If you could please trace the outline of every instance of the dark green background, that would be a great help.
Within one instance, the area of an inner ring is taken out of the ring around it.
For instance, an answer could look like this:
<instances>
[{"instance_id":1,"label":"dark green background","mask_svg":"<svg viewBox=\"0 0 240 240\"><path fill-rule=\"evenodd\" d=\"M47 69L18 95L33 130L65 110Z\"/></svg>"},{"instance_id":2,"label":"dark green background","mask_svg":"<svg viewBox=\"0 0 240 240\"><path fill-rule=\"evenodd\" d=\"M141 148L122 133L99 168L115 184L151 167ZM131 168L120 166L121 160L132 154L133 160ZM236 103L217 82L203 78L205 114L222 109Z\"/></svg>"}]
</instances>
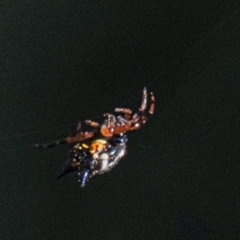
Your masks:
<instances>
[{"instance_id":1,"label":"dark green background","mask_svg":"<svg viewBox=\"0 0 240 240\"><path fill-rule=\"evenodd\" d=\"M0 239L26 240L31 239L115 240L136 239L237 239L239 223L239 148L240 38L240 22L239 1L199 1L195 0L141 1L82 1L78 0L58 1L18 1L5 1L2 13L3 32L1 86L1 206ZM49 150L32 148L32 144L63 138L75 130L78 121L90 118L101 120L102 113L111 111L116 107L126 106L136 108L141 102L141 89L145 86L156 94L156 113L142 129L129 135L128 154L116 168L106 175L94 178L90 181L85 189L79 189L76 176L68 176L60 181L54 179L61 164L68 156L68 148L64 146Z\"/></svg>"}]
</instances>

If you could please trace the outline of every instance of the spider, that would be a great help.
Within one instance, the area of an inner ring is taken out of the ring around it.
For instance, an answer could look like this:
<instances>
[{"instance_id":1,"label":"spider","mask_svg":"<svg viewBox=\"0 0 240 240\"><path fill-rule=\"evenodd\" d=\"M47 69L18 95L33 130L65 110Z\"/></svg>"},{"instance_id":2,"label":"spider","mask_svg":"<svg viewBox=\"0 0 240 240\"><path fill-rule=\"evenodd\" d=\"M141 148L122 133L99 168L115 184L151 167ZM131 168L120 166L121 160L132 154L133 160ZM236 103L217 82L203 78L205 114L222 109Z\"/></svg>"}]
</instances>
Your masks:
<instances>
[{"instance_id":1,"label":"spider","mask_svg":"<svg viewBox=\"0 0 240 240\"><path fill-rule=\"evenodd\" d=\"M84 187L89 179L94 176L110 171L119 161L126 154L127 132L138 129L145 124L149 116L153 115L155 108L155 97L153 93L150 93L150 101L149 108L147 108L147 89L144 87L142 97L142 102L138 111L134 114L132 114L132 110L127 108L116 108L114 113L120 113L117 116L113 114L107 113L103 114L104 120L102 124L91 120L85 120L85 124L91 129L88 131L83 131L81 121L78 124L76 133L62 140L47 144L36 144L35 147L53 147L60 144L72 144L73 146L70 152L70 157L63 168L62 172L59 174L58 179L70 172L74 171L78 171L80 187Z\"/></svg>"}]
</instances>

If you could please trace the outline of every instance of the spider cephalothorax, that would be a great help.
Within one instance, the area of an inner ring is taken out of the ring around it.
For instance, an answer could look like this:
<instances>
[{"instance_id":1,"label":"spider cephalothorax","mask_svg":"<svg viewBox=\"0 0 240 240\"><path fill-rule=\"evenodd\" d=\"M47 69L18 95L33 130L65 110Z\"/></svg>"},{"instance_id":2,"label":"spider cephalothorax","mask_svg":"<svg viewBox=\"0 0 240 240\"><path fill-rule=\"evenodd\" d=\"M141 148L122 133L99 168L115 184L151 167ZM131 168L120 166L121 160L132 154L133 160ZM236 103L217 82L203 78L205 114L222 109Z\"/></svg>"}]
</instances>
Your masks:
<instances>
[{"instance_id":1,"label":"spider cephalothorax","mask_svg":"<svg viewBox=\"0 0 240 240\"><path fill-rule=\"evenodd\" d=\"M47 144L37 144L36 147L53 147L60 144L71 144L73 145L71 150L69 160L67 161L58 177L58 179L70 172L74 171L78 171L80 185L84 187L87 181L92 177L110 171L115 166L116 166L120 159L126 154L127 132L139 129L144 124L145 124L149 116L153 115L155 108L155 96L150 92L150 100L149 107L147 107L148 103L147 98L148 98L146 89L144 87L141 106L135 114L132 114L132 110L127 108L116 108L115 111L118 115L107 113L104 114L104 119L102 124L91 120L85 120L86 125L90 127L90 131L83 131L81 123L78 124L77 131L76 133L62 140Z\"/></svg>"}]
</instances>

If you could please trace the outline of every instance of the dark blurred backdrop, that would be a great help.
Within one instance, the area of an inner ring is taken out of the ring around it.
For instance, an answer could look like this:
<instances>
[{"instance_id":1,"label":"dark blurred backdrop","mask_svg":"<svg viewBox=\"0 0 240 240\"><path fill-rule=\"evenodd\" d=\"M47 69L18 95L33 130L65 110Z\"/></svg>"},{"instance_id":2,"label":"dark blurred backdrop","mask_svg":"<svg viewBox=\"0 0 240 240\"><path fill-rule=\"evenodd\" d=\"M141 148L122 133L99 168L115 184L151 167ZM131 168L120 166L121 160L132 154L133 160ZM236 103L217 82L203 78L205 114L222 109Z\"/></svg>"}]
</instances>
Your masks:
<instances>
[{"instance_id":1,"label":"dark blurred backdrop","mask_svg":"<svg viewBox=\"0 0 240 240\"><path fill-rule=\"evenodd\" d=\"M83 1L79 0L45 1L13 1L4 2L1 15L3 35L1 47L2 56L1 87L1 205L0 240L54 239L90 240L181 239L193 240L206 239L237 239L239 226L239 193L239 149L240 37L240 22L239 1L176 0L160 1ZM141 90L145 86L156 94L156 113L142 129L131 134L128 143L128 154L116 168L106 175L92 179L84 190L79 188L76 176L68 176L59 182L55 178L61 164L68 157L68 148L64 146L53 149L35 149L31 144L63 138L75 130L78 121L91 118L98 120L103 112L111 112L116 107L126 106L136 109L141 102Z\"/></svg>"}]
</instances>

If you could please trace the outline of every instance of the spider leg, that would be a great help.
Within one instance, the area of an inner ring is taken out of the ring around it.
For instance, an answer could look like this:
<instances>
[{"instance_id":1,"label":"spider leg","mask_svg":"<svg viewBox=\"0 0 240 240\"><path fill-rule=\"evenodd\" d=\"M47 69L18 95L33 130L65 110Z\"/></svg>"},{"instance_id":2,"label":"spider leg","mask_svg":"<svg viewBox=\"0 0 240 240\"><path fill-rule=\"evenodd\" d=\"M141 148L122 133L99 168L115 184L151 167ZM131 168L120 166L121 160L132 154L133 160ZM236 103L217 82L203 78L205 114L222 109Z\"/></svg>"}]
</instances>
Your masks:
<instances>
[{"instance_id":1,"label":"spider leg","mask_svg":"<svg viewBox=\"0 0 240 240\"><path fill-rule=\"evenodd\" d=\"M88 139L94 136L95 132L96 131L91 131L87 132L88 131L84 132L78 132L73 136L71 136L67 137L64 141L66 142L64 143L71 144L83 141L84 140Z\"/></svg>"},{"instance_id":2,"label":"spider leg","mask_svg":"<svg viewBox=\"0 0 240 240\"><path fill-rule=\"evenodd\" d=\"M77 125L77 132L81 130L82 126L81 121L79 121Z\"/></svg>"},{"instance_id":3,"label":"spider leg","mask_svg":"<svg viewBox=\"0 0 240 240\"><path fill-rule=\"evenodd\" d=\"M39 147L40 148L41 147L46 148L50 148L54 147L58 145L67 143L66 139L62 140L58 140L54 142L50 143L42 144L35 144L35 147Z\"/></svg>"},{"instance_id":4,"label":"spider leg","mask_svg":"<svg viewBox=\"0 0 240 240\"><path fill-rule=\"evenodd\" d=\"M135 113L130 121L131 122L131 126L129 130L135 130L140 128L142 124L146 123L147 117L145 113L147 106L147 91L146 87L144 87L142 95L142 102L140 107L137 113Z\"/></svg>"},{"instance_id":5,"label":"spider leg","mask_svg":"<svg viewBox=\"0 0 240 240\"><path fill-rule=\"evenodd\" d=\"M150 96L150 106L147 112L147 91L145 87L143 90L143 95L141 107L139 109L138 113L135 113L132 118L131 123L130 131L131 130L135 130L140 128L147 120L149 116L153 115L155 108L155 97L153 93L151 91Z\"/></svg>"},{"instance_id":6,"label":"spider leg","mask_svg":"<svg viewBox=\"0 0 240 240\"><path fill-rule=\"evenodd\" d=\"M82 129L82 125L81 122L78 123L77 128L77 132L74 134L66 138L66 143L70 144L83 141L84 140L88 139L92 137L93 137L96 132L97 128L100 128L100 124L97 122L90 120L85 120L85 123L91 127L94 128L90 131L79 131Z\"/></svg>"},{"instance_id":7,"label":"spider leg","mask_svg":"<svg viewBox=\"0 0 240 240\"><path fill-rule=\"evenodd\" d=\"M128 124L128 120L127 119L122 117L123 116L118 116L117 118L117 122L122 126L124 126Z\"/></svg>"},{"instance_id":8,"label":"spider leg","mask_svg":"<svg viewBox=\"0 0 240 240\"><path fill-rule=\"evenodd\" d=\"M103 115L108 117L108 123L107 127L111 127L113 128L113 132L114 134L118 134L125 133L132 130L136 130L140 128L143 124L145 124L149 116L153 114L155 109L155 97L152 92L150 95L151 95L150 100L150 106L148 110L147 109L148 102L147 101L148 97L147 90L145 87L143 90L142 96L142 100L141 105L137 112L131 117L132 113L131 109L125 108L116 108L115 111L116 112L124 113L125 115L124 117L120 116L115 117L114 115L110 114L105 114Z\"/></svg>"},{"instance_id":9,"label":"spider leg","mask_svg":"<svg viewBox=\"0 0 240 240\"><path fill-rule=\"evenodd\" d=\"M146 87L144 87L142 95L142 102L140 107L137 113L134 114L131 121L132 127L133 127L132 130L137 129L141 126L139 124L145 123L146 121L147 115L146 117L147 100L147 91Z\"/></svg>"},{"instance_id":10,"label":"spider leg","mask_svg":"<svg viewBox=\"0 0 240 240\"><path fill-rule=\"evenodd\" d=\"M131 110L127 108L117 108L116 107L115 112L124 113L124 118L128 120L131 118L132 110Z\"/></svg>"},{"instance_id":11,"label":"spider leg","mask_svg":"<svg viewBox=\"0 0 240 240\"><path fill-rule=\"evenodd\" d=\"M145 86L143 90L142 100L141 107L139 109L140 112L144 112L146 110L147 104L147 90Z\"/></svg>"},{"instance_id":12,"label":"spider leg","mask_svg":"<svg viewBox=\"0 0 240 240\"><path fill-rule=\"evenodd\" d=\"M70 138L75 137L79 136L77 137L79 138L80 136L84 138L85 139L79 140L81 141L86 139L89 138L89 133L88 131L84 131L82 128L82 124L80 120L77 125L77 129L76 132L75 132L71 134L67 137L67 140L68 138L67 143L69 143L68 141L70 141ZM86 120L86 122L85 120L86 124L92 127L94 127L92 123L97 124L99 123L93 122L90 120ZM92 130L89 132L93 132L96 130ZM96 125L95 128L97 127Z\"/></svg>"},{"instance_id":13,"label":"spider leg","mask_svg":"<svg viewBox=\"0 0 240 240\"><path fill-rule=\"evenodd\" d=\"M94 136L95 132L93 131L89 131L91 132L78 132L74 135L68 137L62 140L58 140L52 143L40 144L35 144L35 147L41 148L39 147L47 148L51 148L61 144L71 144L83 141L84 140L88 139Z\"/></svg>"},{"instance_id":14,"label":"spider leg","mask_svg":"<svg viewBox=\"0 0 240 240\"><path fill-rule=\"evenodd\" d=\"M137 119L140 118L138 117L143 118L141 117L146 118L150 116L153 115L155 108L155 96L151 91L150 94L150 101L148 111L147 108L147 91L145 87L143 90L143 95L141 107L139 109L138 113L135 113L133 117L133 119Z\"/></svg>"},{"instance_id":15,"label":"spider leg","mask_svg":"<svg viewBox=\"0 0 240 240\"><path fill-rule=\"evenodd\" d=\"M77 125L77 128L75 132L74 133L70 132L69 133L69 137L75 136L79 131L80 133L81 128L82 130L82 124L80 120Z\"/></svg>"},{"instance_id":16,"label":"spider leg","mask_svg":"<svg viewBox=\"0 0 240 240\"><path fill-rule=\"evenodd\" d=\"M97 122L90 120L85 120L85 123L90 126L94 128L99 128L100 126L101 125Z\"/></svg>"},{"instance_id":17,"label":"spider leg","mask_svg":"<svg viewBox=\"0 0 240 240\"><path fill-rule=\"evenodd\" d=\"M149 115L153 115L155 110L155 96L151 91L150 96L151 94L150 99L150 106L148 112Z\"/></svg>"},{"instance_id":18,"label":"spider leg","mask_svg":"<svg viewBox=\"0 0 240 240\"><path fill-rule=\"evenodd\" d=\"M142 100L141 107L139 109L140 112L143 113L144 113L147 107L147 91L146 87L144 87L142 95ZM116 112L124 113L125 114L124 118L128 120L130 119L132 114L132 110L127 108L116 108L115 111ZM154 95L151 92L151 100L155 101ZM151 108L151 112L155 111L154 110L154 106L152 107ZM138 114L134 114L133 118L136 118Z\"/></svg>"},{"instance_id":19,"label":"spider leg","mask_svg":"<svg viewBox=\"0 0 240 240\"><path fill-rule=\"evenodd\" d=\"M102 115L105 117L107 117L107 127L109 128L114 127L117 123L116 117L112 114L106 113Z\"/></svg>"}]
</instances>

